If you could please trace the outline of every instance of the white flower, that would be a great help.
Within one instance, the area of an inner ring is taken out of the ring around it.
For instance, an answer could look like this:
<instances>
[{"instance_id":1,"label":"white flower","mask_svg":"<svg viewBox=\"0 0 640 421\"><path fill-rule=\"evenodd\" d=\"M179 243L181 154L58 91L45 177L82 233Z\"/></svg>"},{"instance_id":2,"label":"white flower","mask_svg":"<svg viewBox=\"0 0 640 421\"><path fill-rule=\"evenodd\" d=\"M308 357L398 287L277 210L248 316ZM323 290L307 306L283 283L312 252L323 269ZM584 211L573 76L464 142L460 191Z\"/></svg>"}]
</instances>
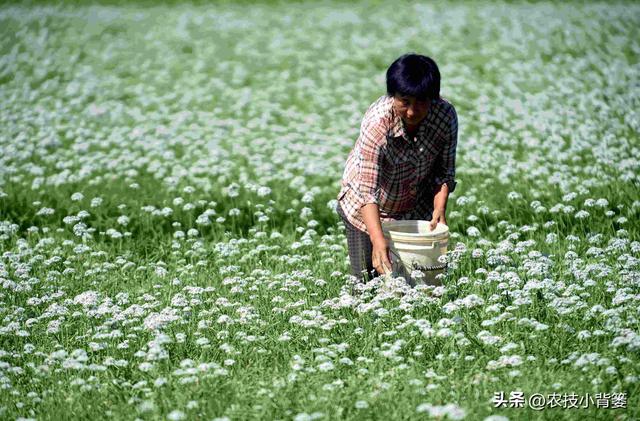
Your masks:
<instances>
[{"instance_id":1,"label":"white flower","mask_svg":"<svg viewBox=\"0 0 640 421\"><path fill-rule=\"evenodd\" d=\"M301 200L302 203L309 204L313 202L314 198L314 194L310 192L306 192L303 196Z\"/></svg>"},{"instance_id":2,"label":"white flower","mask_svg":"<svg viewBox=\"0 0 640 421\"><path fill-rule=\"evenodd\" d=\"M585 219L589 217L591 215L585 210L579 210L574 216L578 219Z\"/></svg>"},{"instance_id":3,"label":"white flower","mask_svg":"<svg viewBox=\"0 0 640 421\"><path fill-rule=\"evenodd\" d=\"M311 414L309 414L305 412L297 414L294 418L293 417L294 421L312 421L323 417L324 415L323 413L319 412L315 412Z\"/></svg>"},{"instance_id":4,"label":"white flower","mask_svg":"<svg viewBox=\"0 0 640 421\"><path fill-rule=\"evenodd\" d=\"M461 207L468 203L471 203L471 201L468 197L464 196L461 196L456 199L456 205L460 206Z\"/></svg>"},{"instance_id":5,"label":"white flower","mask_svg":"<svg viewBox=\"0 0 640 421\"><path fill-rule=\"evenodd\" d=\"M84 195L83 194L79 192L76 192L71 195L71 200L74 201L80 201L84 199Z\"/></svg>"},{"instance_id":6,"label":"white flower","mask_svg":"<svg viewBox=\"0 0 640 421\"><path fill-rule=\"evenodd\" d=\"M95 306L98 302L99 297L97 292L89 290L82 293L78 295L74 298L74 303L79 304L85 306Z\"/></svg>"},{"instance_id":7,"label":"white flower","mask_svg":"<svg viewBox=\"0 0 640 421\"><path fill-rule=\"evenodd\" d=\"M517 200L522 198L522 195L519 193L514 191L510 191L507 196L509 200Z\"/></svg>"},{"instance_id":8,"label":"white flower","mask_svg":"<svg viewBox=\"0 0 640 421\"><path fill-rule=\"evenodd\" d=\"M485 417L483 421L509 421L509 418L505 416L499 415L491 415L487 417Z\"/></svg>"},{"instance_id":9,"label":"white flower","mask_svg":"<svg viewBox=\"0 0 640 421\"><path fill-rule=\"evenodd\" d=\"M46 333L50 334L54 334L59 332L61 324L61 320L53 320L48 323Z\"/></svg>"},{"instance_id":10,"label":"white flower","mask_svg":"<svg viewBox=\"0 0 640 421\"><path fill-rule=\"evenodd\" d=\"M168 324L181 318L177 314L176 310L170 307L166 307L159 313L152 313L148 315L145 319L143 323L144 327L149 330L157 330L162 328Z\"/></svg>"},{"instance_id":11,"label":"white flower","mask_svg":"<svg viewBox=\"0 0 640 421\"><path fill-rule=\"evenodd\" d=\"M429 416L433 418L441 419L462 420L466 415L465 411L461 408L454 404L447 404L442 406L438 405L433 405L426 403L424 403L417 406L416 411L419 412L428 412Z\"/></svg>"},{"instance_id":12,"label":"white flower","mask_svg":"<svg viewBox=\"0 0 640 421\"><path fill-rule=\"evenodd\" d=\"M147 362L143 362L138 365L138 368L140 371L147 372L153 369L154 367L152 363Z\"/></svg>"},{"instance_id":13,"label":"white flower","mask_svg":"<svg viewBox=\"0 0 640 421\"><path fill-rule=\"evenodd\" d=\"M63 218L63 223L65 223L67 225L71 225L76 223L80 221L80 219L78 216L74 215L68 215Z\"/></svg>"},{"instance_id":14,"label":"white flower","mask_svg":"<svg viewBox=\"0 0 640 421\"><path fill-rule=\"evenodd\" d=\"M257 192L256 192L259 197L263 197L268 196L271 192L272 190L268 187L264 186L257 188Z\"/></svg>"},{"instance_id":15,"label":"white flower","mask_svg":"<svg viewBox=\"0 0 640 421\"><path fill-rule=\"evenodd\" d=\"M167 417L169 421L178 421L182 420L186 418L186 414L183 412L179 410L174 410L170 412Z\"/></svg>"},{"instance_id":16,"label":"white flower","mask_svg":"<svg viewBox=\"0 0 640 421\"><path fill-rule=\"evenodd\" d=\"M202 226L206 226L211 225L211 221L209 219L209 214L205 212L205 213L200 214L196 219L195 223L198 225Z\"/></svg>"},{"instance_id":17,"label":"white flower","mask_svg":"<svg viewBox=\"0 0 640 421\"><path fill-rule=\"evenodd\" d=\"M46 207L42 207L36 214L38 216L44 216L51 215L56 211L52 208Z\"/></svg>"},{"instance_id":18,"label":"white flower","mask_svg":"<svg viewBox=\"0 0 640 421\"><path fill-rule=\"evenodd\" d=\"M337 212L338 201L335 199L331 199L331 200L327 202L327 207L335 213L336 212Z\"/></svg>"},{"instance_id":19,"label":"white flower","mask_svg":"<svg viewBox=\"0 0 640 421\"><path fill-rule=\"evenodd\" d=\"M235 198L235 197L239 196L239 191L240 187L237 183L233 183L228 186L225 189L227 196L231 198Z\"/></svg>"},{"instance_id":20,"label":"white flower","mask_svg":"<svg viewBox=\"0 0 640 421\"><path fill-rule=\"evenodd\" d=\"M141 402L138 406L138 411L143 413L147 412L151 412L155 409L155 405L153 401L147 400Z\"/></svg>"},{"instance_id":21,"label":"white flower","mask_svg":"<svg viewBox=\"0 0 640 421\"><path fill-rule=\"evenodd\" d=\"M361 400L359 400L355 402L355 408L358 409L365 409L369 407L369 405L367 401Z\"/></svg>"},{"instance_id":22,"label":"white flower","mask_svg":"<svg viewBox=\"0 0 640 421\"><path fill-rule=\"evenodd\" d=\"M473 226L469 226L466 231L468 236L473 237L479 237L481 233L480 233L479 229Z\"/></svg>"},{"instance_id":23,"label":"white flower","mask_svg":"<svg viewBox=\"0 0 640 421\"><path fill-rule=\"evenodd\" d=\"M122 233L112 228L109 228L108 230L107 228L106 235L114 239L116 239L122 238Z\"/></svg>"},{"instance_id":24,"label":"white flower","mask_svg":"<svg viewBox=\"0 0 640 421\"><path fill-rule=\"evenodd\" d=\"M332 362L330 361L326 361L318 365L318 369L323 372L330 371L334 369L334 366Z\"/></svg>"},{"instance_id":25,"label":"white flower","mask_svg":"<svg viewBox=\"0 0 640 421\"><path fill-rule=\"evenodd\" d=\"M300 218L303 219L307 219L313 214L313 210L312 209L307 207L303 207L300 212Z\"/></svg>"}]
</instances>

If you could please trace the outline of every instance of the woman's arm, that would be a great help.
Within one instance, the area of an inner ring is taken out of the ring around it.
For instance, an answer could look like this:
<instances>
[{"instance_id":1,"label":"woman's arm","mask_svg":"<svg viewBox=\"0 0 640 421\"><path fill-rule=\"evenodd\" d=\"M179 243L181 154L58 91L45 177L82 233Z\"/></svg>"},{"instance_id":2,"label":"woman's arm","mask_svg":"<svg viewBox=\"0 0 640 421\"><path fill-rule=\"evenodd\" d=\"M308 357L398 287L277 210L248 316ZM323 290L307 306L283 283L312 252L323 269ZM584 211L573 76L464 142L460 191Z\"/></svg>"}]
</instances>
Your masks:
<instances>
[{"instance_id":1,"label":"woman's arm","mask_svg":"<svg viewBox=\"0 0 640 421\"><path fill-rule=\"evenodd\" d=\"M363 220L367 228L368 233L373 246L372 253L372 263L374 267L379 274L384 274L388 271L385 268L390 270L391 266L389 254L389 249L387 241L383 234L380 218L378 205L375 203L368 203L361 208L361 212Z\"/></svg>"},{"instance_id":2,"label":"woman's arm","mask_svg":"<svg viewBox=\"0 0 640 421\"><path fill-rule=\"evenodd\" d=\"M430 222L430 227L432 230L436 227L437 223L442 223L447 225L446 218L446 206L449 193L449 189L446 183L439 186L436 190L434 198L434 208L432 216L432 220Z\"/></svg>"},{"instance_id":3,"label":"woman's arm","mask_svg":"<svg viewBox=\"0 0 640 421\"><path fill-rule=\"evenodd\" d=\"M383 149L386 144L386 138L388 122L371 110L375 110L372 105L364 117L359 137L356 143L359 159L357 178L360 213L373 247L372 254L372 264L379 274L385 274L385 266L390 270L389 248L381 227L378 197L382 169L380 164L383 158Z\"/></svg>"},{"instance_id":4,"label":"woman's arm","mask_svg":"<svg viewBox=\"0 0 640 421\"><path fill-rule=\"evenodd\" d=\"M449 193L453 192L456 185L455 176L456 152L457 146L458 124L457 114L454 107L451 105L450 116L449 131L446 144L440 156L435 179L434 202L434 208L430 225L431 229L434 229L438 223L447 224L446 219L446 206Z\"/></svg>"}]
</instances>

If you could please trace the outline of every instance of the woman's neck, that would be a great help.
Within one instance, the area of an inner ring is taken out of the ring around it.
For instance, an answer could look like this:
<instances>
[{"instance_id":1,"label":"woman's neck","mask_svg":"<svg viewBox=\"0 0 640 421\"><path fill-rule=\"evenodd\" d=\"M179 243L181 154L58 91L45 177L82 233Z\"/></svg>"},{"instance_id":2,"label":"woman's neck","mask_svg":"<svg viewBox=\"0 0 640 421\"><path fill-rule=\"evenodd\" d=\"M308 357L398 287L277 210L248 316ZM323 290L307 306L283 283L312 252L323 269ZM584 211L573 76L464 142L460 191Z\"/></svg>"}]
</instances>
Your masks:
<instances>
[{"instance_id":1,"label":"woman's neck","mask_svg":"<svg viewBox=\"0 0 640 421\"><path fill-rule=\"evenodd\" d=\"M414 136L416 133L419 125L410 125L405 123L405 129L406 133L410 136Z\"/></svg>"}]
</instances>

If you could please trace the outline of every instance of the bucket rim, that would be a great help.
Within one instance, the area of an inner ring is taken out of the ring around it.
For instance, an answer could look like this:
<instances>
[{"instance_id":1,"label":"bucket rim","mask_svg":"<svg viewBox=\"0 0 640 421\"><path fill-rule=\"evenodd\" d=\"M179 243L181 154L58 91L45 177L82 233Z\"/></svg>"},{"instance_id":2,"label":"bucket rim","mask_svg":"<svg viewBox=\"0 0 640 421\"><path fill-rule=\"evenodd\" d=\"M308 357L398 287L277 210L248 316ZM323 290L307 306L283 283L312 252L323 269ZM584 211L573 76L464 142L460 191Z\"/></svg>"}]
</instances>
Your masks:
<instances>
[{"instance_id":1,"label":"bucket rim","mask_svg":"<svg viewBox=\"0 0 640 421\"><path fill-rule=\"evenodd\" d=\"M449 233L449 227L439 222L433 231L420 233L421 232L411 232L394 230L394 228L399 227L427 225L428 226L429 221L423 220L395 220L393 221L385 221L381 223L383 232L389 234L389 236L402 237L413 239L426 238L435 240L436 239L443 239L443 237L448 237Z\"/></svg>"}]
</instances>

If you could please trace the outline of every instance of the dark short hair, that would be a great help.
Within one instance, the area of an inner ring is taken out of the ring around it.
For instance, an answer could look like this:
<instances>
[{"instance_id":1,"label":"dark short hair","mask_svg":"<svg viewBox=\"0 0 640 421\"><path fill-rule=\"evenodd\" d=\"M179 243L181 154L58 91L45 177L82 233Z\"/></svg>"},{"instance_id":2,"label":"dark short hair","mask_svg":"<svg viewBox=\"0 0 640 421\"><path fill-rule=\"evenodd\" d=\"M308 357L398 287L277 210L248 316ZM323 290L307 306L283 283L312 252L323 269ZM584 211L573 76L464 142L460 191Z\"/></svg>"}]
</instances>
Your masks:
<instances>
[{"instance_id":1,"label":"dark short hair","mask_svg":"<svg viewBox=\"0 0 640 421\"><path fill-rule=\"evenodd\" d=\"M397 59L391 64L386 73L387 94L390 96L401 95L411 96L420 100L439 99L440 83L440 73L437 65L434 60L427 56L410 53L402 56Z\"/></svg>"}]
</instances>

